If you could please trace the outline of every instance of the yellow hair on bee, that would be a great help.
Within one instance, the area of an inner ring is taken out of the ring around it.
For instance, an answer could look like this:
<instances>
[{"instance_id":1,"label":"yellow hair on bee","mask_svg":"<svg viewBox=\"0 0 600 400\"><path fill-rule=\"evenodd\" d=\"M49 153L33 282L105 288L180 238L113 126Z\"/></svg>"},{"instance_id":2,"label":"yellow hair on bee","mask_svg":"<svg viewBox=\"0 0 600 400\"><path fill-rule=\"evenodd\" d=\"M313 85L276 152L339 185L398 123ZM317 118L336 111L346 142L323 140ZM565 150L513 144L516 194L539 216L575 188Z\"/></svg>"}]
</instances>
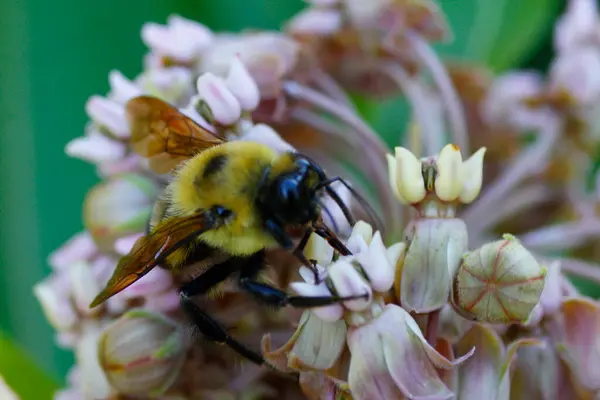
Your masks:
<instances>
[{"instance_id":1,"label":"yellow hair on bee","mask_svg":"<svg viewBox=\"0 0 600 400\"><path fill-rule=\"evenodd\" d=\"M264 170L274 164L278 159L278 154L266 145L254 142L232 141L206 150L184 163L178 170L175 178L169 186L166 193L170 201L169 215L189 215L201 209L207 209L217 205L222 206L232 211L233 215L226 225L206 232L200 235L199 239L209 245L223 250L231 255L240 256L251 255L263 249L278 246L272 236L264 231L261 218L257 212L254 199Z\"/></svg>"}]
</instances>

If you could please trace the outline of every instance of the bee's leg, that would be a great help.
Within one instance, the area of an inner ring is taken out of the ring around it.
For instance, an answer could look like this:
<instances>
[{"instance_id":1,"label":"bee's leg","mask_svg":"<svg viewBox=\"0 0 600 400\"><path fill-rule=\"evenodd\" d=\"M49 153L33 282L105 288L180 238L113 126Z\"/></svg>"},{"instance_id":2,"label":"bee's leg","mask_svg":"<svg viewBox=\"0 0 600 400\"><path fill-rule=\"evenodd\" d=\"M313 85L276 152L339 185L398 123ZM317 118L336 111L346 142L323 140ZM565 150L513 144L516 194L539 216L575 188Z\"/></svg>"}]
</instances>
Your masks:
<instances>
[{"instance_id":1,"label":"bee's leg","mask_svg":"<svg viewBox=\"0 0 600 400\"><path fill-rule=\"evenodd\" d=\"M240 271L239 283L241 288L253 295L257 300L273 307L280 308L288 305L297 308L308 308L325 306L351 300L368 298L369 294L350 296L345 297L341 296L317 296L313 297L297 296L290 296L285 292L269 284L257 281L257 277L259 273L264 266L264 262L258 259L254 259L243 265Z\"/></svg>"},{"instance_id":2,"label":"bee's leg","mask_svg":"<svg viewBox=\"0 0 600 400\"><path fill-rule=\"evenodd\" d=\"M259 353L251 350L228 334L225 328L212 317L193 302L192 297L206 293L212 288L224 280L232 273L239 268L239 263L234 260L229 260L226 262L212 267L206 272L183 286L180 291L181 305L186 314L198 329L208 340L227 345L242 356L259 365L263 365L265 361Z\"/></svg>"},{"instance_id":3,"label":"bee's leg","mask_svg":"<svg viewBox=\"0 0 600 400\"><path fill-rule=\"evenodd\" d=\"M313 260L308 260L304 254L303 251L307 243L313 230L312 226L306 230L297 247L291 252L301 263L312 271L315 277L315 279L318 283L318 271L316 267L316 262ZM290 249L294 244L288 234L284 230L279 223L271 219L270 219L265 222L265 229L276 239L280 246L286 249Z\"/></svg>"},{"instance_id":4,"label":"bee's leg","mask_svg":"<svg viewBox=\"0 0 600 400\"><path fill-rule=\"evenodd\" d=\"M306 229L306 230L300 241L292 253L301 263L312 271L314 276L315 282L319 282L318 270L316 267L317 262L314 260L309 260L304 253L304 250L307 244L310 237L314 230L312 226Z\"/></svg>"},{"instance_id":5,"label":"bee's leg","mask_svg":"<svg viewBox=\"0 0 600 400\"><path fill-rule=\"evenodd\" d=\"M333 232L323 224L320 224L313 227L315 233L325 239L331 247L332 247L342 255L350 255L352 254L349 249L345 246Z\"/></svg>"}]
</instances>

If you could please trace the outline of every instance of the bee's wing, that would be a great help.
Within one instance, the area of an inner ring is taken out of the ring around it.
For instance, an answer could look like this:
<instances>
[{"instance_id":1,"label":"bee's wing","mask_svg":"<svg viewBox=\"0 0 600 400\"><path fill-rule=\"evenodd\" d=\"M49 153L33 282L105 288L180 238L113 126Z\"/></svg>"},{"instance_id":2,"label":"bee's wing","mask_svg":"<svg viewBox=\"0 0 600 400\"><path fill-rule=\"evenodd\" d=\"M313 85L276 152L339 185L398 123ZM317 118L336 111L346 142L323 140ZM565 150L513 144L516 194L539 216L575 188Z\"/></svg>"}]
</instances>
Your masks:
<instances>
[{"instance_id":1,"label":"bee's wing","mask_svg":"<svg viewBox=\"0 0 600 400\"><path fill-rule=\"evenodd\" d=\"M191 216L181 217L172 217L158 224L152 232L138 239L129 254L120 259L113 274L105 287L91 303L90 308L95 307L126 288L138 280L159 264L164 261L166 257L178 248L192 241L200 234L216 227L217 223L206 211L201 211Z\"/></svg>"},{"instance_id":2,"label":"bee's wing","mask_svg":"<svg viewBox=\"0 0 600 400\"><path fill-rule=\"evenodd\" d=\"M167 173L184 160L208 148L224 143L225 139L205 129L171 105L157 98L149 96L139 96L127 101L126 112L131 131L131 144L134 151L144 157L149 158L151 168L158 173Z\"/></svg>"}]
</instances>

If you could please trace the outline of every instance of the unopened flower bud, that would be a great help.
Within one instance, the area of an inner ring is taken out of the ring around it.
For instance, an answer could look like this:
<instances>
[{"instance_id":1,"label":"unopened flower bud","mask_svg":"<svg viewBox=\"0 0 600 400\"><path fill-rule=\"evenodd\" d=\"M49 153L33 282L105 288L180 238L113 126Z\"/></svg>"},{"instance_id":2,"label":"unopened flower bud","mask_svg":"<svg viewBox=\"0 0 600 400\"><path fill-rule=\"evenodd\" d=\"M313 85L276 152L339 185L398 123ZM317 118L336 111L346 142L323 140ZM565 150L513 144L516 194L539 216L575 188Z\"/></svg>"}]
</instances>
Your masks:
<instances>
[{"instance_id":1,"label":"unopened flower bud","mask_svg":"<svg viewBox=\"0 0 600 400\"><path fill-rule=\"evenodd\" d=\"M53 277L45 280L37 284L33 287L34 294L41 305L46 318L54 328L60 331L66 331L74 327L78 320L77 314L68 296L68 283L61 285L57 278Z\"/></svg>"},{"instance_id":2,"label":"unopened flower bud","mask_svg":"<svg viewBox=\"0 0 600 400\"><path fill-rule=\"evenodd\" d=\"M67 155L94 163L115 162L125 157L126 149L125 145L104 135L96 131L90 131L87 135L73 139L66 146L65 151Z\"/></svg>"},{"instance_id":3,"label":"unopened flower bud","mask_svg":"<svg viewBox=\"0 0 600 400\"><path fill-rule=\"evenodd\" d=\"M515 237L505 234L501 240L486 244L478 249L465 254L454 276L453 287L453 304L457 312L470 319L482 322L495 323L514 323L527 321L533 309L539 301L544 285L546 269L539 265L535 258L520 243Z\"/></svg>"},{"instance_id":4,"label":"unopened flower bud","mask_svg":"<svg viewBox=\"0 0 600 400\"><path fill-rule=\"evenodd\" d=\"M131 310L106 328L99 339L98 352L101 367L111 385L122 394L141 396L154 396L162 394L172 385L179 374L186 356L187 348L187 343L184 331L180 325L161 315L139 310Z\"/></svg>"},{"instance_id":5,"label":"unopened flower bud","mask_svg":"<svg viewBox=\"0 0 600 400\"><path fill-rule=\"evenodd\" d=\"M596 45L600 43L600 19L598 13L598 8L596 0L569 0L566 13L558 20L555 26L554 44L557 51L563 53L582 46Z\"/></svg>"},{"instance_id":6,"label":"unopened flower bud","mask_svg":"<svg viewBox=\"0 0 600 400\"><path fill-rule=\"evenodd\" d=\"M539 109L534 109L528 106L526 100L538 97L543 93L544 85L544 81L541 75L536 72L523 71L525 72L509 73L494 80L482 105L482 114L486 122L492 125L513 127L519 129L531 129L539 126L540 118L543 117Z\"/></svg>"},{"instance_id":7,"label":"unopened flower bud","mask_svg":"<svg viewBox=\"0 0 600 400\"><path fill-rule=\"evenodd\" d=\"M174 15L168 18L166 27L155 23L147 23L142 28L141 36L145 44L162 55L169 57L177 61L186 63L193 61L199 57L202 53L212 42L213 36L209 29L202 24Z\"/></svg>"},{"instance_id":8,"label":"unopened flower bud","mask_svg":"<svg viewBox=\"0 0 600 400\"><path fill-rule=\"evenodd\" d=\"M267 145L278 152L294 151L294 148L284 140L281 137L273 128L265 124L259 123L242 132L238 139L244 141L249 141L261 143Z\"/></svg>"},{"instance_id":9,"label":"unopened flower bud","mask_svg":"<svg viewBox=\"0 0 600 400\"><path fill-rule=\"evenodd\" d=\"M225 82L230 91L238 100L242 110L249 111L253 111L258 105L260 101L260 94L259 89L256 83L249 73L242 61L237 56L232 62L228 75Z\"/></svg>"},{"instance_id":10,"label":"unopened flower bud","mask_svg":"<svg viewBox=\"0 0 600 400\"><path fill-rule=\"evenodd\" d=\"M449 296L452 276L468 246L468 235L465 223L461 219L447 218L427 218L416 220L407 233L408 248L402 266L397 271L395 286L396 293L403 307L410 312L425 313L440 309L446 304Z\"/></svg>"},{"instance_id":11,"label":"unopened flower bud","mask_svg":"<svg viewBox=\"0 0 600 400\"><path fill-rule=\"evenodd\" d=\"M135 83L131 81L123 75L120 71L116 70L112 70L109 74L109 82L111 90L109 96L112 100L120 104L125 104L131 99L142 94L142 90Z\"/></svg>"},{"instance_id":12,"label":"unopened flower bud","mask_svg":"<svg viewBox=\"0 0 600 400\"><path fill-rule=\"evenodd\" d=\"M125 109L123 105L116 102L100 96L92 96L86 104L85 108L87 113L93 121L107 129L110 133L119 138L128 138L130 134L129 127L125 114Z\"/></svg>"},{"instance_id":13,"label":"unopened flower bud","mask_svg":"<svg viewBox=\"0 0 600 400\"><path fill-rule=\"evenodd\" d=\"M71 264L68 268L69 276L71 284L71 288L74 302L80 312L86 315L90 315L98 312L102 309L100 307L91 309L89 305L101 288L92 270L92 266L87 262L82 260Z\"/></svg>"},{"instance_id":14,"label":"unopened flower bud","mask_svg":"<svg viewBox=\"0 0 600 400\"><path fill-rule=\"evenodd\" d=\"M288 25L289 32L295 35L314 35L325 36L330 35L338 31L342 25L342 17L339 11L332 9L325 9L313 8L311 9L307 9L294 16Z\"/></svg>"},{"instance_id":15,"label":"unopened flower bud","mask_svg":"<svg viewBox=\"0 0 600 400\"><path fill-rule=\"evenodd\" d=\"M198 94L206 104L210 111L212 118L218 123L224 125L230 125L238 121L241 115L241 108L239 102L229 89L224 81L211 73L206 73L198 78L197 83Z\"/></svg>"},{"instance_id":16,"label":"unopened flower bud","mask_svg":"<svg viewBox=\"0 0 600 400\"><path fill-rule=\"evenodd\" d=\"M142 74L139 79L139 84L145 93L162 99L172 104L180 104L183 99L187 99L192 93L192 87L193 77L192 73L189 69L181 67L171 67L167 68L150 69Z\"/></svg>"},{"instance_id":17,"label":"unopened flower bud","mask_svg":"<svg viewBox=\"0 0 600 400\"><path fill-rule=\"evenodd\" d=\"M411 204L420 202L425 197L426 193L424 182L421 170L421 162L408 150L402 147L395 147L395 157L387 155L390 184L394 193L400 202Z\"/></svg>"},{"instance_id":18,"label":"unopened flower bud","mask_svg":"<svg viewBox=\"0 0 600 400\"><path fill-rule=\"evenodd\" d=\"M114 392L102 370L99 360L98 347L101 331L95 321L85 322L82 327L83 332L77 344L75 354L78 367L81 373L78 379L81 392L82 398L93 399L105 399L110 397Z\"/></svg>"},{"instance_id":19,"label":"unopened flower bud","mask_svg":"<svg viewBox=\"0 0 600 400\"><path fill-rule=\"evenodd\" d=\"M566 93L575 106L582 107L591 106L600 100L600 49L592 47L587 47L576 49L556 59L551 67L549 74L550 91L561 93Z\"/></svg>"},{"instance_id":20,"label":"unopened flower bud","mask_svg":"<svg viewBox=\"0 0 600 400\"><path fill-rule=\"evenodd\" d=\"M158 194L157 188L151 180L136 174L126 174L113 177L98 184L90 190L84 202L83 217L85 227L89 231L97 246L103 251L110 253L114 252L114 244L117 239L136 233L144 231L154 203Z\"/></svg>"}]
</instances>

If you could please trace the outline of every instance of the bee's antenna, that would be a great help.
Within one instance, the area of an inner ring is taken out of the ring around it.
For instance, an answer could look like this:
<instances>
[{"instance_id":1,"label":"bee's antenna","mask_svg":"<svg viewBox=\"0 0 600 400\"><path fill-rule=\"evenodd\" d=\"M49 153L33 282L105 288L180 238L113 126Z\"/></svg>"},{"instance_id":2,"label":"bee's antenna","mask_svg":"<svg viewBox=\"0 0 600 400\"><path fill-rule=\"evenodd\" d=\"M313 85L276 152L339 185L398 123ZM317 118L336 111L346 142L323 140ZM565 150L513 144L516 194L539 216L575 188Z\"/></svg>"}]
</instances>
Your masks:
<instances>
[{"instance_id":1,"label":"bee's antenna","mask_svg":"<svg viewBox=\"0 0 600 400\"><path fill-rule=\"evenodd\" d=\"M330 187L332 183L339 182L345 186L356 200L360 203L371 219L375 222L377 230L381 230L384 225L378 215L368 202L353 189L345 180L340 177L335 177L326 180L320 183L317 188L318 189L324 188L329 195L338 205L351 225L354 225L354 220L347 207L337 193Z\"/></svg>"}]
</instances>

